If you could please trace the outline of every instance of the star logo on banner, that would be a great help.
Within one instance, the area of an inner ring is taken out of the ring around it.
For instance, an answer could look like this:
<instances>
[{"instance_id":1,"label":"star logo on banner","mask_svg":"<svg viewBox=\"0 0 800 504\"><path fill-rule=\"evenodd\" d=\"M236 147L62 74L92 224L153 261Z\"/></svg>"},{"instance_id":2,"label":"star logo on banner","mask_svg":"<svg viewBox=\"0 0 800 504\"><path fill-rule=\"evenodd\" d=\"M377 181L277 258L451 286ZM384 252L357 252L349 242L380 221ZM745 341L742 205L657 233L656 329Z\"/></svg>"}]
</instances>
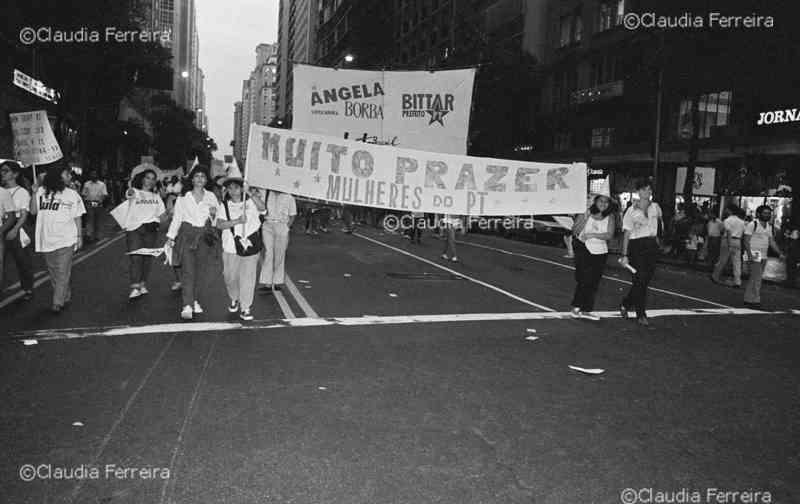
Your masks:
<instances>
[{"instance_id":1,"label":"star logo on banner","mask_svg":"<svg viewBox=\"0 0 800 504\"><path fill-rule=\"evenodd\" d=\"M299 181L295 181L293 184L293 185L295 189L299 189L301 184Z\"/></svg>"},{"instance_id":2,"label":"star logo on banner","mask_svg":"<svg viewBox=\"0 0 800 504\"><path fill-rule=\"evenodd\" d=\"M445 115L449 114L449 111L442 109L440 104L437 108L425 111L430 115L429 125L431 125L436 122L437 122L444 127L443 119Z\"/></svg>"},{"instance_id":3,"label":"star logo on banner","mask_svg":"<svg viewBox=\"0 0 800 504\"><path fill-rule=\"evenodd\" d=\"M280 168L276 168L274 174L274 176L280 176L281 172L280 174Z\"/></svg>"},{"instance_id":4,"label":"star logo on banner","mask_svg":"<svg viewBox=\"0 0 800 504\"><path fill-rule=\"evenodd\" d=\"M318 175L317 174L314 178L314 182L317 183L321 183L321 177Z\"/></svg>"}]
</instances>

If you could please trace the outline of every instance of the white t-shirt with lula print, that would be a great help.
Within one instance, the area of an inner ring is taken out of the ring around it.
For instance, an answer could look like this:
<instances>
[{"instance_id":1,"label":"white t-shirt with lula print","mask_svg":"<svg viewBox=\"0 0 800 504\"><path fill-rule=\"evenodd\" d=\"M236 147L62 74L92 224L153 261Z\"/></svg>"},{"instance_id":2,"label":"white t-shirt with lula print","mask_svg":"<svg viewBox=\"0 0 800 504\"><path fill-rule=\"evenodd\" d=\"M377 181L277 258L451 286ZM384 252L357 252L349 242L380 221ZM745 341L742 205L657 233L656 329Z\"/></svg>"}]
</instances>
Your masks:
<instances>
[{"instance_id":1,"label":"white t-shirt with lula print","mask_svg":"<svg viewBox=\"0 0 800 504\"><path fill-rule=\"evenodd\" d=\"M39 188L35 195L38 212L36 220L35 241L36 252L49 252L63 248L76 246L80 230L74 220L86 213L83 201L79 194L74 189L66 188L61 192L45 195L45 188Z\"/></svg>"},{"instance_id":2,"label":"white t-shirt with lula print","mask_svg":"<svg viewBox=\"0 0 800 504\"><path fill-rule=\"evenodd\" d=\"M662 217L662 212L659 205L655 202L651 202L647 209L647 213L638 208L635 204L626 211L623 218L623 230L630 232L629 238L632 240L636 239L652 237L657 238L659 222Z\"/></svg>"}]
</instances>

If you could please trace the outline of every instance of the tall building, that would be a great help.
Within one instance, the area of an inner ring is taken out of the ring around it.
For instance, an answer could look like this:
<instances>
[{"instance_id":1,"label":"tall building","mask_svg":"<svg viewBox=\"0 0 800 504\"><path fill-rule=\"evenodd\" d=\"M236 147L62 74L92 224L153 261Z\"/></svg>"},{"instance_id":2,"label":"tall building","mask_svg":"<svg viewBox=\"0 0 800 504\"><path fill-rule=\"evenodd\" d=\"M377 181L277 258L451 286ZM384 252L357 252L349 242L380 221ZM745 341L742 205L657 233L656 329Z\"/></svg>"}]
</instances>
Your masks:
<instances>
[{"instance_id":1,"label":"tall building","mask_svg":"<svg viewBox=\"0 0 800 504\"><path fill-rule=\"evenodd\" d=\"M196 116L195 119L195 124L197 128L202 130L207 131L207 113L205 103L205 97L204 86L205 76L203 70L198 67L197 70L197 77L196 81L194 103Z\"/></svg>"},{"instance_id":2,"label":"tall building","mask_svg":"<svg viewBox=\"0 0 800 504\"><path fill-rule=\"evenodd\" d=\"M244 155L242 149L242 135L243 131L242 120L242 101L237 101L234 105L234 120L233 143L233 154L240 166L244 166L243 163Z\"/></svg>"},{"instance_id":3,"label":"tall building","mask_svg":"<svg viewBox=\"0 0 800 504\"><path fill-rule=\"evenodd\" d=\"M315 58L315 62L322 65L347 67L349 65L359 68L376 68L389 66L391 62L392 33L391 29L392 19L400 14L398 5L393 6L390 2L375 2L368 0L319 0L319 8L317 12L318 29ZM353 56L353 62L344 61L347 55Z\"/></svg>"},{"instance_id":4,"label":"tall building","mask_svg":"<svg viewBox=\"0 0 800 504\"><path fill-rule=\"evenodd\" d=\"M170 41L166 44L170 49L172 53L173 84L172 97L178 104L189 110L196 111L198 95L197 87L198 73L199 39L196 23L196 11L195 0L149 0L149 6L148 18L151 30L167 31L171 33Z\"/></svg>"},{"instance_id":5,"label":"tall building","mask_svg":"<svg viewBox=\"0 0 800 504\"><path fill-rule=\"evenodd\" d=\"M279 26L278 45L280 49L277 60L277 88L276 105L277 117L283 120L288 118L291 114L292 106L293 73L293 63L311 63L315 62L318 21L317 21L320 10L319 0L281 0L279 10Z\"/></svg>"},{"instance_id":6,"label":"tall building","mask_svg":"<svg viewBox=\"0 0 800 504\"><path fill-rule=\"evenodd\" d=\"M262 43L256 47L256 66L251 72L249 79L243 81L241 106L240 141L236 144L241 146L241 157L246 157L250 123L269 125L275 115L275 100L276 70L278 58L278 45Z\"/></svg>"}]
</instances>

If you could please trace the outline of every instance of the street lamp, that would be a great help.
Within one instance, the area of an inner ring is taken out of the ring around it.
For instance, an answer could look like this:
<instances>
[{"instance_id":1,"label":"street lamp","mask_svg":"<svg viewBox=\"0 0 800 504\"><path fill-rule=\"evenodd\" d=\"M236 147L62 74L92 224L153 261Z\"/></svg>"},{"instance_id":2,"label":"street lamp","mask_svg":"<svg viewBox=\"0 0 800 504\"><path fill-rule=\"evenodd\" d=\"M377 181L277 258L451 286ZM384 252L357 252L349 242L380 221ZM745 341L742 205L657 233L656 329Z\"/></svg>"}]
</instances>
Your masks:
<instances>
[{"instance_id":1,"label":"street lamp","mask_svg":"<svg viewBox=\"0 0 800 504\"><path fill-rule=\"evenodd\" d=\"M185 70L181 72L181 77L185 79L189 77L189 72L186 70Z\"/></svg>"}]
</instances>

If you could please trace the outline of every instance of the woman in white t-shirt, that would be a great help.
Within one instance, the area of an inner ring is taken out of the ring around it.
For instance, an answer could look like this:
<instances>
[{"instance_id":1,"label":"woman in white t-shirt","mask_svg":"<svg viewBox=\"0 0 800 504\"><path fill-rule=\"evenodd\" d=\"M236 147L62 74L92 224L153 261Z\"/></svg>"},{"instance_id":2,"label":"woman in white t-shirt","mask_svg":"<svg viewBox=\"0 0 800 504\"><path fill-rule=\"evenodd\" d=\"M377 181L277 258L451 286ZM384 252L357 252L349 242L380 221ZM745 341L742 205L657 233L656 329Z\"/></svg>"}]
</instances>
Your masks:
<instances>
[{"instance_id":1,"label":"woman in white t-shirt","mask_svg":"<svg viewBox=\"0 0 800 504\"><path fill-rule=\"evenodd\" d=\"M620 309L621 317L627 319L629 310L635 309L638 323L646 327L650 325L646 313L646 297L649 284L653 277L660 252L660 247L658 241L658 232L662 217L662 212L658 204L652 200L653 190L651 179L641 179L636 182L635 189L640 197L626 212L623 218L623 228L624 234L620 262L623 266L632 268L636 271L633 275L631 288L621 303Z\"/></svg>"},{"instance_id":2,"label":"woman in white t-shirt","mask_svg":"<svg viewBox=\"0 0 800 504\"><path fill-rule=\"evenodd\" d=\"M49 168L40 187L36 187L30 211L36 216L35 245L36 252L43 253L53 288L52 312L59 313L71 301L70 278L74 253L82 247L83 243L81 224L81 218L86 212L82 198L77 192L69 187L72 175L70 168L62 165L57 165Z\"/></svg>"},{"instance_id":3,"label":"woman in white t-shirt","mask_svg":"<svg viewBox=\"0 0 800 504\"><path fill-rule=\"evenodd\" d=\"M32 230L27 224L31 198L27 188L21 184L27 184L24 179L21 166L15 161L7 161L0 164L0 181L5 189L9 192L16 215L16 221L11 229L6 233L5 240L6 249L14 259L23 293L23 300L28 301L32 298L33 290L33 259Z\"/></svg>"},{"instance_id":4,"label":"woman in white t-shirt","mask_svg":"<svg viewBox=\"0 0 800 504\"><path fill-rule=\"evenodd\" d=\"M573 248L575 255L575 277L577 282L572 303L572 317L593 320L601 320L598 316L592 313L596 294L606 262L608 253L608 247L607 243L612 237L616 228L613 203L609 197L604 195L599 195L594 198L593 203L585 215L580 216L576 221L572 229L573 237Z\"/></svg>"},{"instance_id":5,"label":"woman in white t-shirt","mask_svg":"<svg viewBox=\"0 0 800 504\"><path fill-rule=\"evenodd\" d=\"M164 203L157 191L157 173L149 169L137 174L133 179L132 186L126 193L127 201L120 206L125 212L125 217L122 226L126 233L127 248L129 252L143 248L155 248L160 224L165 221L166 211ZM148 255L129 255L131 291L128 299L133 300L149 293L146 285L154 258Z\"/></svg>"}]
</instances>

